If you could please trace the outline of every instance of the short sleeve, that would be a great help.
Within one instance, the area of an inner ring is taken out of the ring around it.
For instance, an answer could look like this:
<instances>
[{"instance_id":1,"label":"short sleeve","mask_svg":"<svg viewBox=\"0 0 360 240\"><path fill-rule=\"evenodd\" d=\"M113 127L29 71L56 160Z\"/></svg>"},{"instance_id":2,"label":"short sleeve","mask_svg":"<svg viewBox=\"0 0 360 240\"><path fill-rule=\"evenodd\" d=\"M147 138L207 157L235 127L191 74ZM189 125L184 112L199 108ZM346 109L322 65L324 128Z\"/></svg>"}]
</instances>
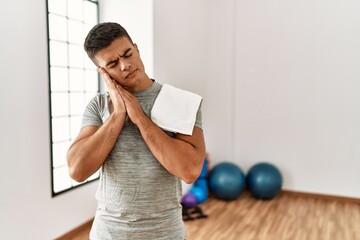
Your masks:
<instances>
[{"instance_id":1,"label":"short sleeve","mask_svg":"<svg viewBox=\"0 0 360 240\"><path fill-rule=\"evenodd\" d=\"M93 99L91 99L86 108L83 115L82 123L81 128L88 126L101 126L103 123L103 118L104 114L105 106L107 106L106 100L107 98L101 94L97 94Z\"/></svg>"},{"instance_id":2,"label":"short sleeve","mask_svg":"<svg viewBox=\"0 0 360 240\"><path fill-rule=\"evenodd\" d=\"M201 112L202 100L201 102L198 109L196 116L195 125L193 125L202 129L202 110Z\"/></svg>"}]
</instances>

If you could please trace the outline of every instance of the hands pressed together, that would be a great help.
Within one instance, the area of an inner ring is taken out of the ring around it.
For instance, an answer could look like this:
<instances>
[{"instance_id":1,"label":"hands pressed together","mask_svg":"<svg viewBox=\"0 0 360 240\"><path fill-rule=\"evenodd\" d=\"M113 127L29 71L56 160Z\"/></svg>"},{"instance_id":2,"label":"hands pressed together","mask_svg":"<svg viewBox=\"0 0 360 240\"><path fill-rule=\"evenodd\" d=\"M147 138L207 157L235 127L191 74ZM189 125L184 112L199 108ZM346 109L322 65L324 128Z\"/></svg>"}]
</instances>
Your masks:
<instances>
[{"instance_id":1,"label":"hands pressed together","mask_svg":"<svg viewBox=\"0 0 360 240\"><path fill-rule=\"evenodd\" d=\"M126 90L118 83L110 77L108 73L102 68L98 68L98 70L101 74L105 82L109 92L112 104L112 110L114 114L127 114L131 121L137 126L141 118L145 116L145 115L136 97Z\"/></svg>"},{"instance_id":2,"label":"hands pressed together","mask_svg":"<svg viewBox=\"0 0 360 240\"><path fill-rule=\"evenodd\" d=\"M136 97L131 93L125 89L118 83L102 68L98 68L107 86L113 106L112 105L113 110L111 114L116 118L113 119L123 119L124 122L126 113L131 121L138 127L143 139L155 157L164 168L170 173L182 179L188 183L192 183L199 175L202 168L202 163L205 156L205 144L202 130L198 127L194 127L192 135L186 135L178 133L173 138L168 135L148 118L143 111ZM187 162L183 160L187 158ZM104 161L105 157L101 159Z\"/></svg>"}]
</instances>

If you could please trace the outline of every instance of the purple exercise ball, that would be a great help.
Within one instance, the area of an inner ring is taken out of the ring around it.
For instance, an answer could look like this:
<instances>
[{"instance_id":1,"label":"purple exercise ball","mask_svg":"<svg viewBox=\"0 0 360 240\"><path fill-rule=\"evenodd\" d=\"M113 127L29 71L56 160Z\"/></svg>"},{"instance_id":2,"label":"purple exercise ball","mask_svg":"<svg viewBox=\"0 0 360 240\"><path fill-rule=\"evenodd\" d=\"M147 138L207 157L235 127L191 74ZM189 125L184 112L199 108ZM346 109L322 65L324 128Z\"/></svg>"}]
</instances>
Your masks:
<instances>
[{"instance_id":1,"label":"purple exercise ball","mask_svg":"<svg viewBox=\"0 0 360 240\"><path fill-rule=\"evenodd\" d=\"M185 194L182 198L181 203L184 207L191 208L196 206L198 202L197 201L196 197L192 194L190 193Z\"/></svg>"}]
</instances>

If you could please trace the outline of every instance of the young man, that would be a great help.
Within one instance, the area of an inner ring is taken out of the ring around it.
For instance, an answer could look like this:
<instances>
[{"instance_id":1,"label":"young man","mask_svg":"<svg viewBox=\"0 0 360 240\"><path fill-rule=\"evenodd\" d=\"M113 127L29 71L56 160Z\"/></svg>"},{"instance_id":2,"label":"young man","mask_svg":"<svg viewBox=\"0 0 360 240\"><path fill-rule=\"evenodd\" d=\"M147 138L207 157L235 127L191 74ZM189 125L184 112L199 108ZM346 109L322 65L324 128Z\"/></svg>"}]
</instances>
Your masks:
<instances>
[{"instance_id":1,"label":"young man","mask_svg":"<svg viewBox=\"0 0 360 240\"><path fill-rule=\"evenodd\" d=\"M205 146L203 134L201 127L201 117L200 106L196 117L196 121L191 135L167 132L156 125L150 118L150 113L157 96L162 89L162 85L149 78L145 72L144 66L140 57L139 50L123 27L116 23L102 23L95 26L88 34L85 40L84 47L91 60L95 63L105 82L109 92L105 94L99 94L90 101L84 113L82 127L77 137L69 149L67 157L70 175L75 180L81 182L100 169L100 181L96 197L98 201L98 206L90 235L90 240L123 239L139 239L143 240L166 239L186 239L185 227L182 221L182 215L180 201L182 192L180 178L189 184L195 181L200 174L205 154Z\"/></svg>"}]
</instances>

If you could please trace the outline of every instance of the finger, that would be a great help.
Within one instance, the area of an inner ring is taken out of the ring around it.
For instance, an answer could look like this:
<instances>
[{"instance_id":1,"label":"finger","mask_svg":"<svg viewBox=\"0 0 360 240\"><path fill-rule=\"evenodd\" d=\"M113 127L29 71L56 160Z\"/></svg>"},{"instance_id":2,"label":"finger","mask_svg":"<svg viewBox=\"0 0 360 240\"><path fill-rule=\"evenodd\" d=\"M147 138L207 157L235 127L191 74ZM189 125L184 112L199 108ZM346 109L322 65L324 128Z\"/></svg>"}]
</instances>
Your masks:
<instances>
[{"instance_id":1,"label":"finger","mask_svg":"<svg viewBox=\"0 0 360 240\"><path fill-rule=\"evenodd\" d=\"M108 83L108 75L107 77L106 73L103 68L99 67L98 66L98 71L102 76L102 77L104 80L107 85Z\"/></svg>"},{"instance_id":2,"label":"finger","mask_svg":"<svg viewBox=\"0 0 360 240\"><path fill-rule=\"evenodd\" d=\"M115 88L115 85L113 80L110 76L102 67L98 67L98 70L102 76L105 82L108 89L110 90Z\"/></svg>"},{"instance_id":3,"label":"finger","mask_svg":"<svg viewBox=\"0 0 360 240\"><path fill-rule=\"evenodd\" d=\"M106 83L107 82L108 82L110 78L106 71L102 68L98 68L98 70L102 76Z\"/></svg>"},{"instance_id":4,"label":"finger","mask_svg":"<svg viewBox=\"0 0 360 240\"><path fill-rule=\"evenodd\" d=\"M116 84L116 87L119 93L122 97L124 100L124 98L129 99L131 99L133 96L130 92L124 89L120 84Z\"/></svg>"},{"instance_id":5,"label":"finger","mask_svg":"<svg viewBox=\"0 0 360 240\"><path fill-rule=\"evenodd\" d=\"M102 67L98 67L98 72L101 74L104 79L107 78L108 78L107 73Z\"/></svg>"},{"instance_id":6,"label":"finger","mask_svg":"<svg viewBox=\"0 0 360 240\"><path fill-rule=\"evenodd\" d=\"M119 91L118 92L123 99L124 99L125 96L126 98L126 90L122 88L123 87L119 84L115 84L115 88Z\"/></svg>"}]
</instances>

